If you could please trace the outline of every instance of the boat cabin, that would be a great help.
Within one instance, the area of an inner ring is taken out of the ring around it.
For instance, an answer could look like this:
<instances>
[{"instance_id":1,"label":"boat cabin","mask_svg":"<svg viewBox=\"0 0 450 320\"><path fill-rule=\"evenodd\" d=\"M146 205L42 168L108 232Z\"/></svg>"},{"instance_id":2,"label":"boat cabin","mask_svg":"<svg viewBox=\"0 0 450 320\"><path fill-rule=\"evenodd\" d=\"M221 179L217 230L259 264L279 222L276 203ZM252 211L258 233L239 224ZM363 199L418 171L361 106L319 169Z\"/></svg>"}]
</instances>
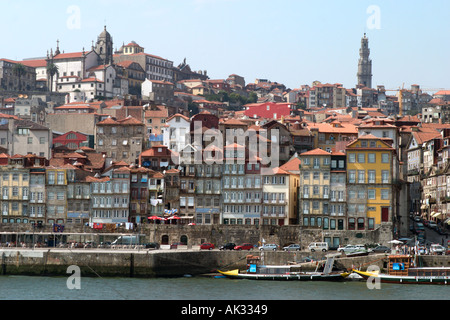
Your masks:
<instances>
[{"instance_id":1,"label":"boat cabin","mask_svg":"<svg viewBox=\"0 0 450 320\"><path fill-rule=\"evenodd\" d=\"M389 258L388 271L389 275L404 276L408 275L408 271L411 266L412 268L412 265L411 256L407 255L392 255L387 258Z\"/></svg>"},{"instance_id":2,"label":"boat cabin","mask_svg":"<svg viewBox=\"0 0 450 320\"><path fill-rule=\"evenodd\" d=\"M405 255L394 255L389 257L389 265L388 267L389 275L400 276L428 277L450 277L450 268L444 267L415 267L411 256Z\"/></svg>"},{"instance_id":3,"label":"boat cabin","mask_svg":"<svg viewBox=\"0 0 450 320\"><path fill-rule=\"evenodd\" d=\"M257 271L257 266L258 266L260 261L260 257L258 256L248 255L246 256L247 264L247 273L256 273Z\"/></svg>"},{"instance_id":4,"label":"boat cabin","mask_svg":"<svg viewBox=\"0 0 450 320\"><path fill-rule=\"evenodd\" d=\"M291 271L291 270L290 266L283 265L279 266L270 265L272 266L261 265L260 262L261 261L259 256L255 256L249 255L245 258L247 258L247 273L254 274L285 274Z\"/></svg>"}]
</instances>

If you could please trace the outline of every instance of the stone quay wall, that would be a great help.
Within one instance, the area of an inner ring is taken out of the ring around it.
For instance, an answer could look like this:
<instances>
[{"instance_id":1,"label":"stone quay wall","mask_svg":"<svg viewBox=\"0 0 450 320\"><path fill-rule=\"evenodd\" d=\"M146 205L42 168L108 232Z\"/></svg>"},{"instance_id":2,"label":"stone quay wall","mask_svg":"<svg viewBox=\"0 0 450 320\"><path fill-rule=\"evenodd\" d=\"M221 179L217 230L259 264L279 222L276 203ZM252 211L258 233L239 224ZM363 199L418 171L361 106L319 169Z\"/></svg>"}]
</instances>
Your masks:
<instances>
[{"instance_id":1,"label":"stone quay wall","mask_svg":"<svg viewBox=\"0 0 450 320\"><path fill-rule=\"evenodd\" d=\"M350 244L381 244L389 246L388 241L392 240L392 234L387 227L369 231L347 231L304 228L297 225L281 226L259 225L198 225L176 224L140 224L130 231L121 226L113 231L117 233L140 234L144 236L141 242L156 242L162 244L169 244L183 242L190 246L199 245L204 242L210 242L219 246L231 241L237 244L250 243L257 245L264 240L267 243L274 243L282 247L292 243L300 244L305 250L311 242L322 242L325 237L332 238L339 237L341 247ZM53 232L51 225L33 229L29 224L0 224L0 234L3 232L36 234ZM99 236L111 234L111 230L103 230L93 229L86 226L76 226L66 225L63 232L54 234L61 235L72 233L92 234ZM83 239L92 240L90 236L78 237L72 236L69 240L83 241ZM114 239L112 236L107 239Z\"/></svg>"},{"instance_id":2,"label":"stone quay wall","mask_svg":"<svg viewBox=\"0 0 450 320\"><path fill-rule=\"evenodd\" d=\"M80 267L80 276L103 277L163 277L210 274L219 270L246 269L246 255L256 255L261 257L265 264L283 264L301 262L303 257L311 256L316 260L324 262L324 253L296 252L275 252L243 251L215 251L192 249L154 250L125 250L75 249L0 249L1 261L1 275L59 276L69 276L68 267L73 266ZM336 268L349 270L354 267L364 270L369 266L376 265L382 270L386 270L386 254L372 254L367 256L357 257L337 257L335 261ZM450 266L450 256L422 256L422 262L423 266ZM316 262L303 264L303 270L314 270L317 266Z\"/></svg>"},{"instance_id":3,"label":"stone quay wall","mask_svg":"<svg viewBox=\"0 0 450 320\"><path fill-rule=\"evenodd\" d=\"M251 243L256 245L264 240L267 243L273 243L277 244L281 247L294 243L300 244L304 250L312 242L319 242L323 241L324 237L339 237L341 240L341 245L354 244L372 244L381 243L385 244L392 239L391 235L386 233L383 229L372 231L327 231L319 229L305 229L300 226L274 226L262 225L258 226L234 225L198 225L194 226L184 225L163 225L149 225L142 229L142 233L147 235L150 242L167 243L183 242L182 239L187 240L187 245L199 245L204 242L210 242L218 246L222 245L228 242L233 242L237 244L244 243Z\"/></svg>"}]
</instances>

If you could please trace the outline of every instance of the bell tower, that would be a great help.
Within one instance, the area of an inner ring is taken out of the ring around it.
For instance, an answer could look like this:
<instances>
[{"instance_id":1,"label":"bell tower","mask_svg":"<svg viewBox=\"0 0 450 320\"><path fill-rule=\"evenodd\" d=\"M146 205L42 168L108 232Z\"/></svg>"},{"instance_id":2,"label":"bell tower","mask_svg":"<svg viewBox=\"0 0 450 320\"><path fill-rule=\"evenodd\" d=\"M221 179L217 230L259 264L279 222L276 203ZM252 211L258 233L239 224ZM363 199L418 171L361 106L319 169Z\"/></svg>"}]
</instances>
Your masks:
<instances>
[{"instance_id":1,"label":"bell tower","mask_svg":"<svg viewBox=\"0 0 450 320\"><path fill-rule=\"evenodd\" d=\"M106 26L104 26L104 30L98 37L94 51L99 55L101 62L99 63L108 65L113 63L113 41L111 36L107 30L106 31Z\"/></svg>"},{"instance_id":2,"label":"bell tower","mask_svg":"<svg viewBox=\"0 0 450 320\"><path fill-rule=\"evenodd\" d=\"M357 81L357 85L362 85L369 88L372 88L372 61L369 57L370 51L368 44L368 39L364 32L364 36L361 40L360 57L358 64Z\"/></svg>"}]
</instances>

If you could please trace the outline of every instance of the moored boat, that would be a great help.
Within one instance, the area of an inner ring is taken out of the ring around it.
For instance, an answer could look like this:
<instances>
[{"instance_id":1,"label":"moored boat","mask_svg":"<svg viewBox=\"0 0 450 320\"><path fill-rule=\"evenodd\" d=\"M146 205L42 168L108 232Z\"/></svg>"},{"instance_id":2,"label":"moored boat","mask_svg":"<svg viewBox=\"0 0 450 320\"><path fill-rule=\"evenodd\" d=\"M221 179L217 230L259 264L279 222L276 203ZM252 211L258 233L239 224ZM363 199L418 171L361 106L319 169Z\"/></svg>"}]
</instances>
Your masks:
<instances>
[{"instance_id":1,"label":"moored boat","mask_svg":"<svg viewBox=\"0 0 450 320\"><path fill-rule=\"evenodd\" d=\"M406 255L394 255L389 256L388 273L384 273L356 270L356 269L351 270L365 279L371 279L378 280L382 283L414 284L440 284L445 285L450 284L450 268L446 267L415 267L413 257Z\"/></svg>"},{"instance_id":2,"label":"moored boat","mask_svg":"<svg viewBox=\"0 0 450 320\"><path fill-rule=\"evenodd\" d=\"M292 265L265 265L259 264L259 256L247 256L247 270L243 271L236 269L228 271L222 271L218 270L221 274L229 278L238 279L261 280L280 280L284 281L288 280L319 281L340 281L345 279L350 274L349 272L333 271L332 270L334 262L334 257L328 258L323 271L322 272L318 271L311 272L305 271L301 271L301 265L296 264Z\"/></svg>"}]
</instances>

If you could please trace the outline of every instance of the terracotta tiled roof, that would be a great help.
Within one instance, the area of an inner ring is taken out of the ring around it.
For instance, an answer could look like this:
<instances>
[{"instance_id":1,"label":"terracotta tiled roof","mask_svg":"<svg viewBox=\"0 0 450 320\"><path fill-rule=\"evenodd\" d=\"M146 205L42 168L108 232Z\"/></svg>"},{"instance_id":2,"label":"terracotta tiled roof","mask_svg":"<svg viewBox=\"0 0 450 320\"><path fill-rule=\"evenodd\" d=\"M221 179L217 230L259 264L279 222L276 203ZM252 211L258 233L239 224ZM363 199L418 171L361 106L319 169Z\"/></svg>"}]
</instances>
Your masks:
<instances>
[{"instance_id":1,"label":"terracotta tiled roof","mask_svg":"<svg viewBox=\"0 0 450 320\"><path fill-rule=\"evenodd\" d=\"M70 153L63 156L65 158L77 158L86 159L87 157L81 154L74 152L72 153Z\"/></svg>"},{"instance_id":2,"label":"terracotta tiled roof","mask_svg":"<svg viewBox=\"0 0 450 320\"><path fill-rule=\"evenodd\" d=\"M83 82L99 82L103 83L104 82L94 77L90 77L92 78L87 78L80 81Z\"/></svg>"},{"instance_id":3,"label":"terracotta tiled roof","mask_svg":"<svg viewBox=\"0 0 450 320\"><path fill-rule=\"evenodd\" d=\"M439 105L444 105L449 104L449 102L442 100L444 99L438 98L434 98L428 102L428 104Z\"/></svg>"},{"instance_id":4,"label":"terracotta tiled roof","mask_svg":"<svg viewBox=\"0 0 450 320\"><path fill-rule=\"evenodd\" d=\"M299 167L301 163L301 161L299 158L295 157L294 157L283 165L279 167L284 170L292 172L299 171Z\"/></svg>"},{"instance_id":5,"label":"terracotta tiled roof","mask_svg":"<svg viewBox=\"0 0 450 320\"><path fill-rule=\"evenodd\" d=\"M442 95L450 95L450 90L442 90L437 92L433 95L435 96Z\"/></svg>"},{"instance_id":6,"label":"terracotta tiled roof","mask_svg":"<svg viewBox=\"0 0 450 320\"><path fill-rule=\"evenodd\" d=\"M104 120L97 123L97 125L109 125L109 124L113 125L117 125L118 123L118 122L110 117L109 117Z\"/></svg>"},{"instance_id":7,"label":"terracotta tiled roof","mask_svg":"<svg viewBox=\"0 0 450 320\"><path fill-rule=\"evenodd\" d=\"M412 135L418 144L420 145L427 141L429 141L436 138L440 138L442 137L440 133L436 131L437 132L414 132L413 130Z\"/></svg>"},{"instance_id":8,"label":"terracotta tiled roof","mask_svg":"<svg viewBox=\"0 0 450 320\"><path fill-rule=\"evenodd\" d=\"M167 146L161 145L159 146L154 146L151 148L144 151L140 154L140 157L163 156L166 157L171 155L171 150L168 149ZM158 152L158 148L162 148L162 152Z\"/></svg>"},{"instance_id":9,"label":"terracotta tiled roof","mask_svg":"<svg viewBox=\"0 0 450 320\"><path fill-rule=\"evenodd\" d=\"M277 168L272 168L272 174L279 174L283 175L294 174L290 172L282 169L279 167L275 167Z\"/></svg>"},{"instance_id":10,"label":"terracotta tiled roof","mask_svg":"<svg viewBox=\"0 0 450 320\"><path fill-rule=\"evenodd\" d=\"M336 133L353 134L357 134L358 131L356 126L352 124L344 123L340 123L340 126L337 127L327 123L314 123L308 122L307 125L309 129L316 128L322 133Z\"/></svg>"},{"instance_id":11,"label":"terracotta tiled roof","mask_svg":"<svg viewBox=\"0 0 450 320\"><path fill-rule=\"evenodd\" d=\"M105 182L110 181L110 178L108 177L101 177L99 178L91 176L87 176L86 179L87 182Z\"/></svg>"},{"instance_id":12,"label":"terracotta tiled roof","mask_svg":"<svg viewBox=\"0 0 450 320\"><path fill-rule=\"evenodd\" d=\"M77 58L81 58L83 56L83 52L75 52L71 53L62 53L57 55L52 59L57 60L62 59Z\"/></svg>"},{"instance_id":13,"label":"terracotta tiled roof","mask_svg":"<svg viewBox=\"0 0 450 320\"><path fill-rule=\"evenodd\" d=\"M301 156L310 155L319 155L317 156L326 155L330 155L332 154L328 152L319 148L316 148L316 149L302 153Z\"/></svg>"},{"instance_id":14,"label":"terracotta tiled roof","mask_svg":"<svg viewBox=\"0 0 450 320\"><path fill-rule=\"evenodd\" d=\"M157 109L155 110L146 110L145 113L145 118L167 118L168 116L168 109L164 106L156 106Z\"/></svg>"},{"instance_id":15,"label":"terracotta tiled roof","mask_svg":"<svg viewBox=\"0 0 450 320\"><path fill-rule=\"evenodd\" d=\"M109 66L107 65L101 65L93 67L92 67L86 71L92 71L103 70L107 68Z\"/></svg>"},{"instance_id":16,"label":"terracotta tiled roof","mask_svg":"<svg viewBox=\"0 0 450 320\"><path fill-rule=\"evenodd\" d=\"M175 114L169 117L166 121L167 122L168 122L177 117L181 117L183 119L187 121L191 121L190 120L187 116L185 116L179 113L178 113L176 114Z\"/></svg>"},{"instance_id":17,"label":"terracotta tiled roof","mask_svg":"<svg viewBox=\"0 0 450 320\"><path fill-rule=\"evenodd\" d=\"M225 120L222 124L227 125L232 125L247 126L247 124L237 119L232 118L230 119Z\"/></svg>"},{"instance_id":18,"label":"terracotta tiled roof","mask_svg":"<svg viewBox=\"0 0 450 320\"><path fill-rule=\"evenodd\" d=\"M22 64L27 66L36 68L39 67L46 67L47 65L47 61L44 59L34 59L32 60L25 60L21 61Z\"/></svg>"},{"instance_id":19,"label":"terracotta tiled roof","mask_svg":"<svg viewBox=\"0 0 450 320\"><path fill-rule=\"evenodd\" d=\"M142 125L143 123L135 118L131 116L127 116L129 117L123 119L117 120L118 123L122 125Z\"/></svg>"}]
</instances>

